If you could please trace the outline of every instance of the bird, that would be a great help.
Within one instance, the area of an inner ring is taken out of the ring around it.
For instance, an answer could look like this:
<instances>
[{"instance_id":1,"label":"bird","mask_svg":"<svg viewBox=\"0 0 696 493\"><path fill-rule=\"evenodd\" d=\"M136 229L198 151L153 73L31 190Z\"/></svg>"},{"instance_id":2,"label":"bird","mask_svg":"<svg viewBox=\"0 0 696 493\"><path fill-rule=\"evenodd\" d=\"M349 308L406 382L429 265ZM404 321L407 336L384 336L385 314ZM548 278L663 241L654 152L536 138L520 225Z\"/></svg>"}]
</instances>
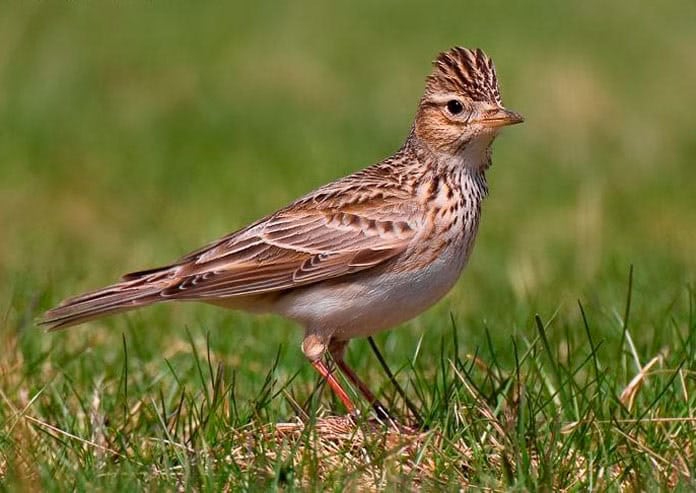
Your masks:
<instances>
[{"instance_id":1,"label":"bird","mask_svg":"<svg viewBox=\"0 0 696 493\"><path fill-rule=\"evenodd\" d=\"M486 173L491 165L491 145L502 128L525 121L521 115L503 106L494 62L482 50L454 47L436 56L406 141L396 153L373 165L314 190L268 216L161 267L125 274L118 283L68 299L46 312L40 323L51 331L160 302L175 301L196 301L254 313L274 313L295 321L305 330L300 349L351 415L360 412L336 375L336 367L381 417L390 417L389 412L345 361L345 349L350 339L369 336L414 318L443 297L456 283L472 252L481 217L482 204L488 192Z\"/></svg>"}]
</instances>

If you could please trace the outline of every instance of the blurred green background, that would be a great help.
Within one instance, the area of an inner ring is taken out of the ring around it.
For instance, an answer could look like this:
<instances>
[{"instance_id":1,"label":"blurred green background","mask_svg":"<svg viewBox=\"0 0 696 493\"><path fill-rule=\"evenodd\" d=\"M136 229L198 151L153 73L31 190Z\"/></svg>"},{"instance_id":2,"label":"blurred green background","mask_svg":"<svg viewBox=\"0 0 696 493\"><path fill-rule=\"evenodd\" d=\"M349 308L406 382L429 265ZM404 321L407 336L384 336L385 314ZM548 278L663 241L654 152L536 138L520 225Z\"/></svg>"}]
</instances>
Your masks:
<instances>
[{"instance_id":1,"label":"blurred green background","mask_svg":"<svg viewBox=\"0 0 696 493\"><path fill-rule=\"evenodd\" d=\"M136 354L129 364L164 368L163 358L183 352L181 364L189 366L186 326L199 342L209 330L214 354L241 372L240 385L255 387L280 344L286 346L279 371L290 376L302 361L299 331L289 322L270 317L254 317L198 305L158 306L47 336L34 324L35 316L64 297L107 284L124 272L164 263L272 211L313 188L390 155L405 139L433 57L453 45L483 48L496 62L505 105L526 115L526 124L505 130L496 143L480 235L469 267L453 293L428 313L379 338L388 358L397 364L413 352L422 333L432 342L449 333L453 315L468 353L484 343L486 327L504 354L511 335L533 335L532 315L557 316L566 330L558 337L583 337L575 300L585 301L603 338L618 339L630 264L635 265L633 332L646 358L670 341L659 329L666 319L688 313L687 285L694 282L696 231L696 4L692 0L657 2L500 2L315 1L293 2L0 2L0 312L4 316L0 331L6 368L23 361L27 376L40 370L27 362L50 361L69 376L120 372L121 333ZM349 357L365 366L370 358L364 342L357 342Z\"/></svg>"}]
</instances>

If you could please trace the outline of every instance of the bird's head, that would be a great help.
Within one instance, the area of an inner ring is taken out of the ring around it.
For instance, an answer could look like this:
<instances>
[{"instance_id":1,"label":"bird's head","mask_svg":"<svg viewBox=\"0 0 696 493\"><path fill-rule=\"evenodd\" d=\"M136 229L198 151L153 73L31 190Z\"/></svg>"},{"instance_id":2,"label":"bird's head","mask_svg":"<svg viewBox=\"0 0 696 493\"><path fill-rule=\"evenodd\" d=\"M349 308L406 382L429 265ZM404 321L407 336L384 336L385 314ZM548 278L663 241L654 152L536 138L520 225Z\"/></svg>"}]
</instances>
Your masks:
<instances>
[{"instance_id":1,"label":"bird's head","mask_svg":"<svg viewBox=\"0 0 696 493\"><path fill-rule=\"evenodd\" d=\"M419 105L415 123L415 135L434 152L452 157L461 156L467 153L484 154L487 150L498 132L504 126L520 123L524 120L521 115L505 108L501 100L495 68L492 60L481 49L469 50L458 46L440 54L434 62L434 69L427 79L425 91Z\"/></svg>"}]
</instances>

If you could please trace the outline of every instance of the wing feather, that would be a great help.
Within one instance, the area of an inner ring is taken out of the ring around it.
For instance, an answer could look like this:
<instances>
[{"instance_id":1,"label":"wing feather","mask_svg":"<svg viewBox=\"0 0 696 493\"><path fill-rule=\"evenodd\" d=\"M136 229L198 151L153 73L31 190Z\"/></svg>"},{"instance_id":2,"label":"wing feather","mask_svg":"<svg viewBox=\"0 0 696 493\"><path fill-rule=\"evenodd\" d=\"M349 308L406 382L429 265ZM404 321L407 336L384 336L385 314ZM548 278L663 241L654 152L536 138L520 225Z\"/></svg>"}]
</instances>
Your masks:
<instances>
[{"instance_id":1,"label":"wing feather","mask_svg":"<svg viewBox=\"0 0 696 493\"><path fill-rule=\"evenodd\" d=\"M170 299L209 300L274 292L337 278L384 264L405 251L422 229L428 227L427 213L414 198L415 186L402 182L402 175L393 173L393 165L387 161L349 176L316 190L276 213L190 253L171 264L162 267L126 274L119 283L67 300L46 314L42 323L53 329L62 328L113 313L120 312Z\"/></svg>"},{"instance_id":2,"label":"wing feather","mask_svg":"<svg viewBox=\"0 0 696 493\"><path fill-rule=\"evenodd\" d=\"M401 215L398 222L390 220L392 209L385 215L383 208L364 206L362 208L340 209L327 211L309 207L282 211L223 239L209 248L187 256L184 263L177 267L172 284L161 292L162 297L182 299L199 299L248 295L278 291L331 279L374 267L402 253L408 246L417 230L415 226L404 221Z\"/></svg>"}]
</instances>

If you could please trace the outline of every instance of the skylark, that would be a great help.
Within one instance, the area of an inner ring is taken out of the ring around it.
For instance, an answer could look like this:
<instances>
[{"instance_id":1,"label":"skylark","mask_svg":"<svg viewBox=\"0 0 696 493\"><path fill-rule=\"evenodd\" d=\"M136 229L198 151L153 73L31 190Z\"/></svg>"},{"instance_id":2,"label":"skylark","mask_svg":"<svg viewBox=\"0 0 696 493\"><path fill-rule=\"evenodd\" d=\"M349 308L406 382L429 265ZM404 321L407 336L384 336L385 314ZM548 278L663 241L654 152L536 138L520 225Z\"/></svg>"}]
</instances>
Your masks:
<instances>
[{"instance_id":1,"label":"skylark","mask_svg":"<svg viewBox=\"0 0 696 493\"><path fill-rule=\"evenodd\" d=\"M395 154L363 170L319 188L274 213L162 267L126 274L118 283L67 300L46 313L42 322L52 330L163 301L202 301L227 308L280 314L299 323L305 329L302 351L351 413L356 409L349 396L324 361L328 351L344 375L383 416L387 412L344 360L345 345L352 338L366 336L413 318L444 296L455 283L470 256L480 220L482 202L487 193L486 171L491 164L491 144L502 127L522 122L522 116L503 107L493 62L481 49L472 50L456 47L438 55L420 101L412 128L403 146Z\"/></svg>"}]
</instances>

